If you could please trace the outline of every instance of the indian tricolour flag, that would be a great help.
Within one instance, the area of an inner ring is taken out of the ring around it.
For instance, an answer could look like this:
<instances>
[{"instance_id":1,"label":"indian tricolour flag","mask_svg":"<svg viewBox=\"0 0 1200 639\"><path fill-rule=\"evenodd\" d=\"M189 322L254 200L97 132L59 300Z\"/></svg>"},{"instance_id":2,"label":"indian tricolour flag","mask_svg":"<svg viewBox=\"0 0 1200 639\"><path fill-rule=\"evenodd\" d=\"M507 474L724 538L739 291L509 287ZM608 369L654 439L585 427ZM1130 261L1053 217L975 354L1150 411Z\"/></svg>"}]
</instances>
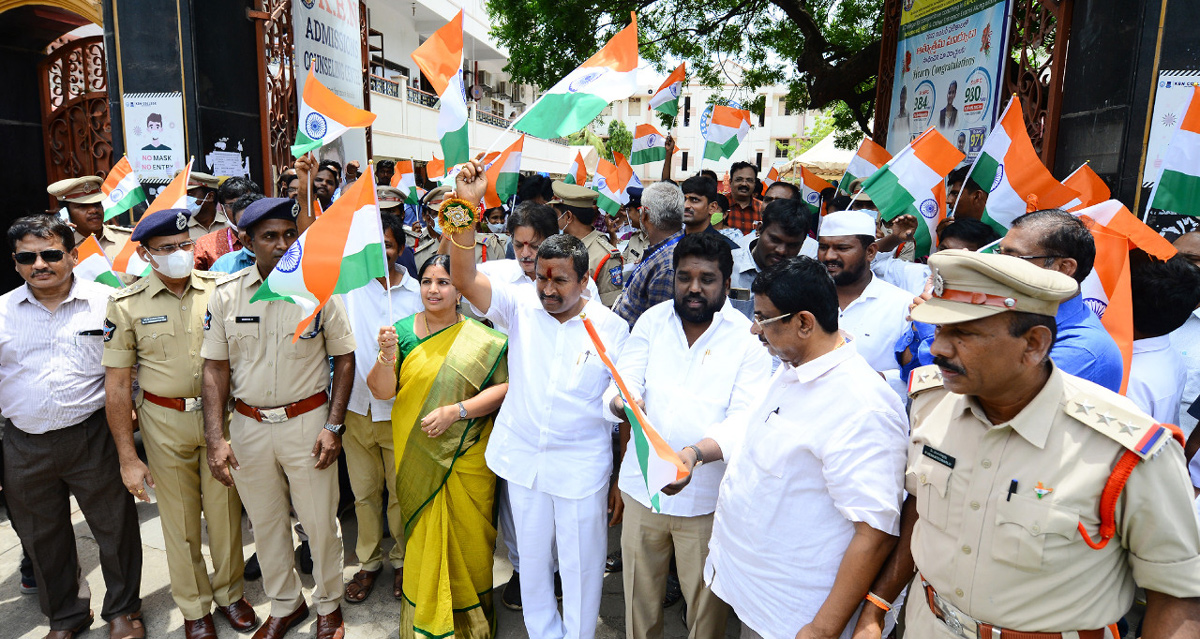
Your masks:
<instances>
[{"instance_id":1,"label":"indian tricolour flag","mask_svg":"<svg viewBox=\"0 0 1200 639\"><path fill-rule=\"evenodd\" d=\"M851 159L839 184L839 188L845 193L850 194L850 184L856 180L864 180L870 177L877 170L886 164L892 157L885 148L864 137L857 152Z\"/></svg>"},{"instance_id":2,"label":"indian tricolour flag","mask_svg":"<svg viewBox=\"0 0 1200 639\"><path fill-rule=\"evenodd\" d=\"M903 214L913 215L919 222L914 236L917 257L928 256L937 246L937 225L945 216L945 178L965 156L933 128L929 128L862 183L862 188L878 207L882 219L889 221Z\"/></svg>"},{"instance_id":3,"label":"indian tricolour flag","mask_svg":"<svg viewBox=\"0 0 1200 639\"><path fill-rule=\"evenodd\" d=\"M580 66L558 82L511 126L516 129L537 137L548 139L562 137L581 130L599 115L610 102L627 98L637 91L638 44L636 16L632 16L631 24L620 31L602 48Z\"/></svg>"},{"instance_id":4,"label":"indian tricolour flag","mask_svg":"<svg viewBox=\"0 0 1200 639\"><path fill-rule=\"evenodd\" d=\"M608 354L593 324L585 315L582 320L594 347L610 373L625 405L626 415L631 425L631 442L644 481L653 512L661 512L660 493L662 488L687 476L687 471L673 449L652 426L630 392Z\"/></svg>"},{"instance_id":5,"label":"indian tricolour flag","mask_svg":"<svg viewBox=\"0 0 1200 639\"><path fill-rule=\"evenodd\" d=\"M587 181L587 172L585 162L581 152L577 152L576 159L573 161L564 177L564 182L569 184L584 185Z\"/></svg>"},{"instance_id":6,"label":"indian tricolour flag","mask_svg":"<svg viewBox=\"0 0 1200 639\"><path fill-rule=\"evenodd\" d=\"M406 198L403 204L419 204L419 199L418 190L413 162L409 160L396 161L393 177L390 185L404 193Z\"/></svg>"},{"instance_id":7,"label":"indian tricolour flag","mask_svg":"<svg viewBox=\"0 0 1200 639\"><path fill-rule=\"evenodd\" d=\"M821 178L803 166L800 166L801 178L801 195L804 202L810 213L816 215L825 213L821 198L821 194L825 189L833 187L830 183Z\"/></svg>"},{"instance_id":8,"label":"indian tricolour flag","mask_svg":"<svg viewBox=\"0 0 1200 639\"><path fill-rule=\"evenodd\" d=\"M377 204L373 170L358 180L294 242L252 297L250 302L282 300L299 305L307 315L297 326L293 338L293 344L333 294L343 294L366 285L374 278L384 277L387 272L380 215Z\"/></svg>"},{"instance_id":9,"label":"indian tricolour flag","mask_svg":"<svg viewBox=\"0 0 1200 639\"><path fill-rule=\"evenodd\" d=\"M440 99L437 133L446 163L451 166L467 162L470 157L468 134L468 111L461 71L463 55L463 11L461 10L450 22L437 30L413 52L412 57Z\"/></svg>"},{"instance_id":10,"label":"indian tricolour flag","mask_svg":"<svg viewBox=\"0 0 1200 639\"><path fill-rule=\"evenodd\" d=\"M519 173L523 151L524 136L522 135L512 144L492 160L486 170L487 180L484 202L486 208L493 208L501 206L504 202L516 194L519 180Z\"/></svg>"},{"instance_id":11,"label":"indian tricolour flag","mask_svg":"<svg viewBox=\"0 0 1200 639\"><path fill-rule=\"evenodd\" d=\"M165 209L182 209L187 208L187 189L190 178L190 172L194 159L191 159L180 173L176 175L168 185L162 189L147 209L142 215L142 219L151 214ZM150 272L151 266L137 254L136 249L141 243L129 239L113 260L112 267L114 271L139 276L144 276Z\"/></svg>"},{"instance_id":12,"label":"indian tricolour flag","mask_svg":"<svg viewBox=\"0 0 1200 639\"><path fill-rule=\"evenodd\" d=\"M678 115L678 103L682 90L682 85L685 78L685 63L681 63L666 79L649 99L649 108L674 117Z\"/></svg>"},{"instance_id":13,"label":"indian tricolour flag","mask_svg":"<svg viewBox=\"0 0 1200 639\"><path fill-rule=\"evenodd\" d=\"M1098 204L1110 199L1111 191L1105 182L1085 163L1077 169L1064 180L1063 184L1076 191L1079 195L1073 200L1062 206L1064 210L1073 211Z\"/></svg>"},{"instance_id":14,"label":"indian tricolour flag","mask_svg":"<svg viewBox=\"0 0 1200 639\"><path fill-rule=\"evenodd\" d=\"M731 157L734 152L748 133L750 128L750 114L748 110L734 108L722 105L714 105L711 118L704 135L705 142L703 158L711 160L719 160Z\"/></svg>"},{"instance_id":15,"label":"indian tricolour flag","mask_svg":"<svg viewBox=\"0 0 1200 639\"><path fill-rule=\"evenodd\" d=\"M632 168L619 152L614 152L615 165L600 157L598 164L594 188L599 194L596 206L611 216L616 215L622 205L626 204L629 200L627 189L633 174Z\"/></svg>"},{"instance_id":16,"label":"indian tricolour flag","mask_svg":"<svg viewBox=\"0 0 1200 639\"><path fill-rule=\"evenodd\" d=\"M104 211L103 218L105 222L128 211L138 204L147 200L146 194L142 187L137 175L126 157L122 157L111 169L101 188L106 197L101 203Z\"/></svg>"},{"instance_id":17,"label":"indian tricolour flag","mask_svg":"<svg viewBox=\"0 0 1200 639\"><path fill-rule=\"evenodd\" d=\"M771 166L767 174L761 179L762 185L762 194L765 194L769 187L779 180L779 171L777 166Z\"/></svg>"},{"instance_id":18,"label":"indian tricolour flag","mask_svg":"<svg viewBox=\"0 0 1200 639\"><path fill-rule=\"evenodd\" d=\"M631 149L630 164L635 165L640 165L652 162L666 160L665 136L657 128L650 124L640 124L636 127Z\"/></svg>"},{"instance_id":19,"label":"indian tricolour flag","mask_svg":"<svg viewBox=\"0 0 1200 639\"><path fill-rule=\"evenodd\" d=\"M1015 218L1035 210L1060 208L1076 198L1079 193L1057 181L1043 164L1032 144L1025 125L1019 100L1014 96L1008 104L998 123L988 136L968 174L970 179L989 192L982 220L1001 234L1005 234Z\"/></svg>"},{"instance_id":20,"label":"indian tricolour flag","mask_svg":"<svg viewBox=\"0 0 1200 639\"><path fill-rule=\"evenodd\" d=\"M310 66L298 110L298 124L295 142L291 149L293 156L298 158L309 152L332 142L351 128L371 126L376 117L373 113L357 108L335 94L317 80Z\"/></svg>"},{"instance_id":21,"label":"indian tricolour flag","mask_svg":"<svg viewBox=\"0 0 1200 639\"><path fill-rule=\"evenodd\" d=\"M124 286L112 269L110 263L94 235L90 235L77 247L78 253L78 261L73 271L75 275L84 280L97 282L111 287L118 288Z\"/></svg>"},{"instance_id":22,"label":"indian tricolour flag","mask_svg":"<svg viewBox=\"0 0 1200 639\"><path fill-rule=\"evenodd\" d=\"M1200 216L1200 86L1195 86L1187 104L1179 127L1172 136L1162 159L1162 174L1155 183L1150 196L1150 208L1186 215Z\"/></svg>"}]
</instances>

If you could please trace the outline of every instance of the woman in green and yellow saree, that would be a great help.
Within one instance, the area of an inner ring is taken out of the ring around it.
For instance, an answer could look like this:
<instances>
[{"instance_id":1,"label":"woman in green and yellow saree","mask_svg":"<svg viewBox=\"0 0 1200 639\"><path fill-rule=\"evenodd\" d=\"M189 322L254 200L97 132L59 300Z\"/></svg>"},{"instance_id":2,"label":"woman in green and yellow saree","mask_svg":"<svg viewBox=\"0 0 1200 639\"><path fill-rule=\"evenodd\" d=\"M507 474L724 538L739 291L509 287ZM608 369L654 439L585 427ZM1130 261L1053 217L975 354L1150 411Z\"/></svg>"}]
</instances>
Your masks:
<instances>
[{"instance_id":1,"label":"woman in green and yellow saree","mask_svg":"<svg viewBox=\"0 0 1200 639\"><path fill-rule=\"evenodd\" d=\"M395 397L392 417L397 465L396 489L405 529L406 546L400 637L485 639L494 635L495 623L491 589L496 530L493 524L494 475L487 467L483 456L494 418L507 390L506 337L457 312L459 294L450 282L448 257L441 255L429 259L418 272L424 310L379 331L380 354L366 381L376 399Z\"/></svg>"}]
</instances>

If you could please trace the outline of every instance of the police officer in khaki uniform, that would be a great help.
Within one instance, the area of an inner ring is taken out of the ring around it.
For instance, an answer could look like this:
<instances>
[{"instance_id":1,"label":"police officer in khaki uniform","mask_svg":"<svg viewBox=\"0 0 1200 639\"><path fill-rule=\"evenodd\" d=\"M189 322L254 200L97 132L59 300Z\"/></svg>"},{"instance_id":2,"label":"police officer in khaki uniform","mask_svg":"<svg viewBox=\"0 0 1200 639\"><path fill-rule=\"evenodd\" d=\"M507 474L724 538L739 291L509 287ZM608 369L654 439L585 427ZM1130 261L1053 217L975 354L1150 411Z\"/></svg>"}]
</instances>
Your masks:
<instances>
[{"instance_id":1,"label":"police officer in khaki uniform","mask_svg":"<svg viewBox=\"0 0 1200 639\"><path fill-rule=\"evenodd\" d=\"M434 224L441 204L451 191L450 186L440 186L429 191L422 200L423 233L414 251L415 262L418 269L431 257L439 253L447 254L441 247L443 236L436 229ZM476 265L488 261L505 259L506 246L497 234L477 232L474 248Z\"/></svg>"},{"instance_id":2,"label":"police officer in khaki uniform","mask_svg":"<svg viewBox=\"0 0 1200 639\"><path fill-rule=\"evenodd\" d=\"M224 208L217 200L217 194L216 190L220 184L220 179L207 173L193 171L189 174L188 189L188 195L193 205L190 209L194 211L188 223L188 231L190 236L194 240L208 233L230 227L230 221Z\"/></svg>"},{"instance_id":3,"label":"police officer in khaki uniform","mask_svg":"<svg viewBox=\"0 0 1200 639\"><path fill-rule=\"evenodd\" d=\"M193 270L193 245L187 230L188 211L184 209L166 209L142 218L131 239L141 243L138 254L152 265L154 274L114 293L108 305L104 342L106 412L120 460L122 479L130 493L149 502L146 485L155 489L166 548L172 595L185 620L184 628L187 639L200 639L217 636L211 613L213 601L235 629L244 633L258 624L254 611L243 597L243 565L240 500L236 491L215 480L208 467L200 398L204 313L220 274ZM150 469L138 458L133 437L131 388L135 367L142 395L136 408ZM213 573L211 581L202 551L201 511L206 522Z\"/></svg>"},{"instance_id":4,"label":"police officer in khaki uniform","mask_svg":"<svg viewBox=\"0 0 1200 639\"><path fill-rule=\"evenodd\" d=\"M104 180L96 176L85 176L60 180L47 187L47 192L58 199L67 210L69 223L74 227L76 247L82 243L88 235L95 235L101 248L110 260L116 257L129 239L132 230L120 226L104 224L102 201L106 198L100 188Z\"/></svg>"},{"instance_id":5,"label":"police officer in khaki uniform","mask_svg":"<svg viewBox=\"0 0 1200 639\"><path fill-rule=\"evenodd\" d=\"M308 536L312 555L318 639L337 639L345 634L341 611L343 548L336 512L339 493L337 461L353 377L355 341L341 297L333 296L315 318L299 326L306 316L301 307L281 300L250 302L276 264L295 269L300 258L296 222L300 206L291 199L265 198L248 206L241 219L257 263L219 281L210 300L205 320L203 404L210 466L214 476L227 485L237 484L253 526L265 592L272 601L270 615L256 634L256 639L276 639L309 616L294 563L289 511L290 503ZM234 401L228 444L222 436L224 409L231 396ZM327 391L331 382L327 356L333 356L332 392Z\"/></svg>"},{"instance_id":6,"label":"police officer in khaki uniform","mask_svg":"<svg viewBox=\"0 0 1200 639\"><path fill-rule=\"evenodd\" d=\"M863 636L879 636L884 612L910 578L906 620L908 636L925 638L1018 639L1116 639L1116 624L1133 603L1135 584L1148 591L1143 637L1200 637L1200 531L1181 447L1170 432L1122 396L1061 371L1048 357L1055 338L1055 315L1060 303L1078 293L1074 279L1013 257L949 250L929 257L935 297L913 309L911 318L939 326L932 350L936 364L913 371L910 442L900 543L875 583L857 627Z\"/></svg>"},{"instance_id":7,"label":"police officer in khaki uniform","mask_svg":"<svg viewBox=\"0 0 1200 639\"><path fill-rule=\"evenodd\" d=\"M559 228L581 240L589 251L589 275L595 282L600 294L600 301L609 308L613 305L623 289L623 259L619 250L612 246L603 234L591 226L600 212L596 207L598 193L586 187L555 181L552 186L554 194L561 202L555 207L559 209Z\"/></svg>"}]
</instances>

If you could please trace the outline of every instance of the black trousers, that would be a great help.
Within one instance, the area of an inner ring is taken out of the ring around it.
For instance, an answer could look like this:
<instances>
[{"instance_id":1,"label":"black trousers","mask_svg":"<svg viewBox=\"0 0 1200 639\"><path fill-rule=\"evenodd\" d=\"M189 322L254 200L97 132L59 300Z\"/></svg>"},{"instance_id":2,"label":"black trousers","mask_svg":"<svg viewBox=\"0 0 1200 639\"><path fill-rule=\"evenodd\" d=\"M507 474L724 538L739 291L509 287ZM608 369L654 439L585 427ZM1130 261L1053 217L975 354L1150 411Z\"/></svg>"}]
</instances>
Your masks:
<instances>
[{"instance_id":1,"label":"black trousers","mask_svg":"<svg viewBox=\"0 0 1200 639\"><path fill-rule=\"evenodd\" d=\"M29 434L8 423L3 436L4 472L3 484L13 525L30 557L38 587L39 603L53 631L76 628L88 618L91 592L81 577L75 534L70 518L70 495L74 495L97 543L106 592L101 613L105 621L140 610L142 555L139 524L134 502L121 481L118 456L102 408L78 425L38 435Z\"/></svg>"}]
</instances>

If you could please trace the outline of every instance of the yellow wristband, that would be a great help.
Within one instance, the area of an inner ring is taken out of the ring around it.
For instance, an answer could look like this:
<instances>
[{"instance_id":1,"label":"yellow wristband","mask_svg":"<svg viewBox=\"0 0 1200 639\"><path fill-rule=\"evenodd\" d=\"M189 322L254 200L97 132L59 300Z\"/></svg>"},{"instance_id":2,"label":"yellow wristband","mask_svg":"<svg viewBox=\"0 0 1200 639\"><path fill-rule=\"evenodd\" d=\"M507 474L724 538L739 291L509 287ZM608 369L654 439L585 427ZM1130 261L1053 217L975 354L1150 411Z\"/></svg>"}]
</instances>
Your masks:
<instances>
[{"instance_id":1,"label":"yellow wristband","mask_svg":"<svg viewBox=\"0 0 1200 639\"><path fill-rule=\"evenodd\" d=\"M884 611L885 613L891 611L891 605L880 597L869 591L865 598L866 600Z\"/></svg>"}]
</instances>

